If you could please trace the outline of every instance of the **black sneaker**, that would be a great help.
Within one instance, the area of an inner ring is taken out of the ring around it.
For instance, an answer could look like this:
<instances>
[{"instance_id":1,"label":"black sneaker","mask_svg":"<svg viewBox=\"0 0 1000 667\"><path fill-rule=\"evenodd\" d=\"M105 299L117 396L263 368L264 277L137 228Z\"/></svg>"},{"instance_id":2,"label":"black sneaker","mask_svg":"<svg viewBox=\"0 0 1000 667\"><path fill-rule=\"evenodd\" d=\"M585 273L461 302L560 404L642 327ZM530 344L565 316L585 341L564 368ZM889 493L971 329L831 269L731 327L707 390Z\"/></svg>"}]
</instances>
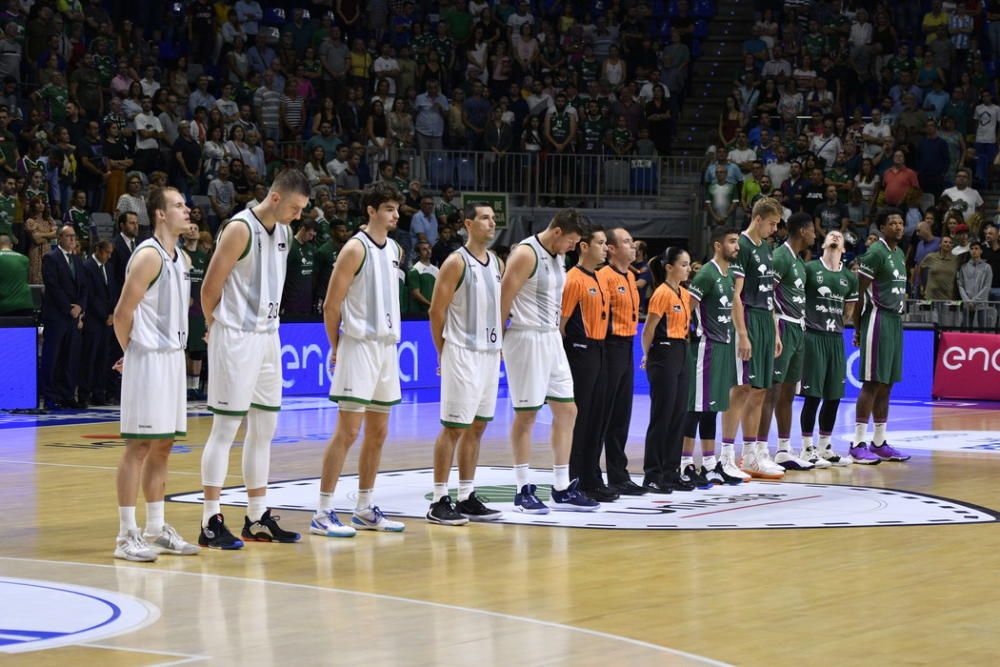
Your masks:
<instances>
[{"instance_id":1,"label":"black sneaker","mask_svg":"<svg viewBox=\"0 0 1000 667\"><path fill-rule=\"evenodd\" d=\"M639 496L647 494L647 490L642 487L631 480L625 482L614 486L620 495L633 496Z\"/></svg>"},{"instance_id":2,"label":"black sneaker","mask_svg":"<svg viewBox=\"0 0 1000 667\"><path fill-rule=\"evenodd\" d=\"M661 495L672 493L672 487L660 480L645 480L642 487L647 490L648 493Z\"/></svg>"},{"instance_id":3,"label":"black sneaker","mask_svg":"<svg viewBox=\"0 0 1000 667\"><path fill-rule=\"evenodd\" d=\"M208 526L202 526L198 541L200 546L217 549L228 550L236 550L241 549L244 545L243 541L235 537L228 529L224 523L224 517L220 512L209 519Z\"/></svg>"},{"instance_id":4,"label":"black sneaker","mask_svg":"<svg viewBox=\"0 0 1000 667\"><path fill-rule=\"evenodd\" d=\"M581 489L588 497L599 502L612 502L620 498L620 494L616 489L602 485L601 486L592 488Z\"/></svg>"},{"instance_id":5,"label":"black sneaker","mask_svg":"<svg viewBox=\"0 0 1000 667\"><path fill-rule=\"evenodd\" d=\"M502 512L488 507L476 493L472 492L467 500L457 502L455 506L456 511L463 515L471 521L476 522L486 522L498 520L502 517Z\"/></svg>"},{"instance_id":6,"label":"black sneaker","mask_svg":"<svg viewBox=\"0 0 1000 667\"><path fill-rule=\"evenodd\" d=\"M713 472L719 476L722 480L722 483L728 485L738 485L744 483L742 478L732 476L726 473L722 461L717 461L716 467L715 467Z\"/></svg>"},{"instance_id":7,"label":"black sneaker","mask_svg":"<svg viewBox=\"0 0 1000 667\"><path fill-rule=\"evenodd\" d=\"M698 489L707 489L712 487L712 485L693 464L690 464L685 467L681 478L682 480L686 479Z\"/></svg>"},{"instance_id":8,"label":"black sneaker","mask_svg":"<svg viewBox=\"0 0 1000 667\"><path fill-rule=\"evenodd\" d=\"M242 535L243 539L249 541L292 543L299 541L301 537L299 533L287 531L281 528L277 522L280 516L272 516L269 509L264 512L259 521L252 521L246 516Z\"/></svg>"},{"instance_id":9,"label":"black sneaker","mask_svg":"<svg viewBox=\"0 0 1000 667\"><path fill-rule=\"evenodd\" d=\"M696 487L692 481L684 478L683 478L676 473L672 475L665 476L661 482L663 486L669 488L673 491L680 492L687 492L694 491Z\"/></svg>"},{"instance_id":10,"label":"black sneaker","mask_svg":"<svg viewBox=\"0 0 1000 667\"><path fill-rule=\"evenodd\" d=\"M452 502L450 496L443 496L441 499L431 504L427 513L426 518L429 522L442 525L448 525L455 526L467 524L470 519L458 512Z\"/></svg>"}]
</instances>

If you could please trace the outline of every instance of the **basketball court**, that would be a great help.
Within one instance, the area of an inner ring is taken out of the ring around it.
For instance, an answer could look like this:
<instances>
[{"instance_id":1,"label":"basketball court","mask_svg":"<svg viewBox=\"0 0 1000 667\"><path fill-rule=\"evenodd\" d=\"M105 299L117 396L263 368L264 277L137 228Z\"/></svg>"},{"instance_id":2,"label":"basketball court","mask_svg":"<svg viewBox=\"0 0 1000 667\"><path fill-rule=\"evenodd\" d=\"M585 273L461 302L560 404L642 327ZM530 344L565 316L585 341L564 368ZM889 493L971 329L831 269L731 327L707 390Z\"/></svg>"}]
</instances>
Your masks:
<instances>
[{"instance_id":1,"label":"basketball court","mask_svg":"<svg viewBox=\"0 0 1000 667\"><path fill-rule=\"evenodd\" d=\"M914 455L912 461L787 474L784 481L618 500L594 514L515 515L508 431L513 412L504 397L484 438L477 488L506 515L501 523L449 527L429 524L422 518L430 500L432 449L438 426L434 392L411 392L393 413L374 502L407 524L405 534L361 533L351 540L308 536L323 446L334 424L337 408L323 398L286 398L273 449L269 501L285 527L305 533L295 545L250 543L240 552L203 551L196 557L163 556L148 567L111 558L118 518L113 484L121 449L115 409L35 417L0 414L0 491L8 527L0 549L0 649L3 665L89 665L272 664L276 663L409 665L462 664L796 665L803 664L996 664L1000 651L995 636L1000 604L990 592L1000 586L995 560L999 549L1000 404L900 401L892 406L889 441ZM212 421L203 405L192 405L188 436L175 447L168 486L167 521L194 541L201 516L200 457ZM636 481L641 482L642 443L648 415L648 396L636 396L628 453ZM535 434L534 475L547 499L550 463L547 410L542 410ZM239 527L246 498L237 473L222 498L229 524ZM356 447L337 492L337 509L354 507ZM853 404L843 405L833 444L843 451L853 424ZM237 441L229 470L239 472L241 451Z\"/></svg>"}]
</instances>

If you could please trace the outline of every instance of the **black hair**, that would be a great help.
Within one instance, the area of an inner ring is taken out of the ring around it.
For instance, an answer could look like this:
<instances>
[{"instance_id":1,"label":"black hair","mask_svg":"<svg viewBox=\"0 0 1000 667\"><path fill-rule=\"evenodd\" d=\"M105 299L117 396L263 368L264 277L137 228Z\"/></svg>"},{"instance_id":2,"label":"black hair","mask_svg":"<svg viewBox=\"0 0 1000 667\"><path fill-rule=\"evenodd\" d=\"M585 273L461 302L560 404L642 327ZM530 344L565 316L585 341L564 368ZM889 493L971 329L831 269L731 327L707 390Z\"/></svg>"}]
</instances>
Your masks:
<instances>
[{"instance_id":1,"label":"black hair","mask_svg":"<svg viewBox=\"0 0 1000 667\"><path fill-rule=\"evenodd\" d=\"M595 233L599 232L604 233L604 228L598 224L587 224L581 233L581 237L580 241L581 243L585 242L589 244L591 243Z\"/></svg>"},{"instance_id":2,"label":"black hair","mask_svg":"<svg viewBox=\"0 0 1000 667\"><path fill-rule=\"evenodd\" d=\"M787 222L787 229L789 237L793 237L800 233L805 228L814 224L812 217L808 213L802 212L791 215Z\"/></svg>"},{"instance_id":3,"label":"black hair","mask_svg":"<svg viewBox=\"0 0 1000 667\"><path fill-rule=\"evenodd\" d=\"M877 218L877 227L880 229L886 225L890 217L894 215L898 215L901 218L905 217L899 208L893 207L884 207L878 211Z\"/></svg>"},{"instance_id":4,"label":"black hair","mask_svg":"<svg viewBox=\"0 0 1000 667\"><path fill-rule=\"evenodd\" d=\"M561 210L554 215L548 226L549 229L561 229L563 233L570 234L574 233L583 235L585 227L589 225L587 218L573 208Z\"/></svg>"},{"instance_id":5,"label":"black hair","mask_svg":"<svg viewBox=\"0 0 1000 667\"><path fill-rule=\"evenodd\" d=\"M361 207L365 212L369 206L377 211L382 204L390 201L398 204L405 201L401 193L390 183L383 181L379 181L366 187L361 197Z\"/></svg>"},{"instance_id":6,"label":"black hair","mask_svg":"<svg viewBox=\"0 0 1000 667\"><path fill-rule=\"evenodd\" d=\"M478 208L485 207L492 208L492 204L485 201L467 201L464 206L462 212L462 220L474 220L476 216L476 212Z\"/></svg>"},{"instance_id":7,"label":"black hair","mask_svg":"<svg viewBox=\"0 0 1000 667\"><path fill-rule=\"evenodd\" d=\"M298 194L306 196L310 196L311 192L309 181L302 170L295 168L286 168L276 174L271 185L271 190L279 193L288 194Z\"/></svg>"},{"instance_id":8,"label":"black hair","mask_svg":"<svg viewBox=\"0 0 1000 667\"><path fill-rule=\"evenodd\" d=\"M689 254L685 248L678 246L671 246L663 253L662 260L663 265L675 265L680 258L682 254Z\"/></svg>"},{"instance_id":9,"label":"black hair","mask_svg":"<svg viewBox=\"0 0 1000 667\"><path fill-rule=\"evenodd\" d=\"M738 235L739 232L733 226L718 226L713 229L710 240L713 245L717 242L721 242L725 238L730 235Z\"/></svg>"}]
</instances>

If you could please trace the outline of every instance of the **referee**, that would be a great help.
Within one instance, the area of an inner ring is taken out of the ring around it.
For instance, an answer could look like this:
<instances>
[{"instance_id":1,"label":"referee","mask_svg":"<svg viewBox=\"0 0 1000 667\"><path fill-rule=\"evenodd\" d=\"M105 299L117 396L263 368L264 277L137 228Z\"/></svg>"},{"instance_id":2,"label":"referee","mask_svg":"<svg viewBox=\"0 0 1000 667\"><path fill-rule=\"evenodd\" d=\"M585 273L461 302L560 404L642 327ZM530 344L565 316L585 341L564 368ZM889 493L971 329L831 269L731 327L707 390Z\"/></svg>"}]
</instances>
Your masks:
<instances>
[{"instance_id":1,"label":"referee","mask_svg":"<svg viewBox=\"0 0 1000 667\"><path fill-rule=\"evenodd\" d=\"M680 463L683 428L688 402L688 337L691 321L691 305L690 294L681 284L687 281L690 271L690 255L680 247L671 247L665 252L662 260L666 270L666 280L657 287L649 303L642 340L644 354L641 365L647 372L650 389L650 420L646 435L645 446L643 487L652 493L670 493L674 490L692 491L695 485L680 478Z\"/></svg>"},{"instance_id":2,"label":"referee","mask_svg":"<svg viewBox=\"0 0 1000 667\"><path fill-rule=\"evenodd\" d=\"M608 302L607 295L596 274L597 268L604 263L607 252L606 234L600 226L594 225L584 230L579 245L579 263L568 271L563 291L560 329L573 380L573 392L577 406L570 460L570 477L580 480L579 489L598 502L609 502L617 499L620 495L604 483L600 468L601 441L600 437L601 411L604 399L601 383L604 360L604 340L607 334Z\"/></svg>"},{"instance_id":3,"label":"referee","mask_svg":"<svg viewBox=\"0 0 1000 667\"><path fill-rule=\"evenodd\" d=\"M608 334L605 343L605 370L601 383L606 393L602 411L603 425L600 431L604 444L608 484L622 495L643 495L648 491L631 480L627 468L628 461L625 452L632 410L634 370L633 365L633 346L637 328L640 298L631 265L635 258L634 242L628 231L619 227L607 231L608 265L598 271L597 275L609 298Z\"/></svg>"}]
</instances>

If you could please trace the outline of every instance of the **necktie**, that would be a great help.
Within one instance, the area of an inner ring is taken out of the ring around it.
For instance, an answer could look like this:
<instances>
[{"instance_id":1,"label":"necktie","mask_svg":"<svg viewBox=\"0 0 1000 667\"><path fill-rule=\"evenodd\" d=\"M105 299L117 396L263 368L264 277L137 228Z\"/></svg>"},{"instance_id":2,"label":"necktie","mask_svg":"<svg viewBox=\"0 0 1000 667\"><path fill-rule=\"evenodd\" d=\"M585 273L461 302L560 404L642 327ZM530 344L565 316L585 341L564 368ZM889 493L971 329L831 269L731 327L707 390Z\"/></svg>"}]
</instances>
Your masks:
<instances>
[{"instance_id":1,"label":"necktie","mask_svg":"<svg viewBox=\"0 0 1000 667\"><path fill-rule=\"evenodd\" d=\"M108 282L106 270L106 264L102 264L101 267L101 271L104 283L107 287L108 283Z\"/></svg>"},{"instance_id":2,"label":"necktie","mask_svg":"<svg viewBox=\"0 0 1000 667\"><path fill-rule=\"evenodd\" d=\"M70 253L64 253L69 266L70 273L75 281L76 275L75 267Z\"/></svg>"}]
</instances>

